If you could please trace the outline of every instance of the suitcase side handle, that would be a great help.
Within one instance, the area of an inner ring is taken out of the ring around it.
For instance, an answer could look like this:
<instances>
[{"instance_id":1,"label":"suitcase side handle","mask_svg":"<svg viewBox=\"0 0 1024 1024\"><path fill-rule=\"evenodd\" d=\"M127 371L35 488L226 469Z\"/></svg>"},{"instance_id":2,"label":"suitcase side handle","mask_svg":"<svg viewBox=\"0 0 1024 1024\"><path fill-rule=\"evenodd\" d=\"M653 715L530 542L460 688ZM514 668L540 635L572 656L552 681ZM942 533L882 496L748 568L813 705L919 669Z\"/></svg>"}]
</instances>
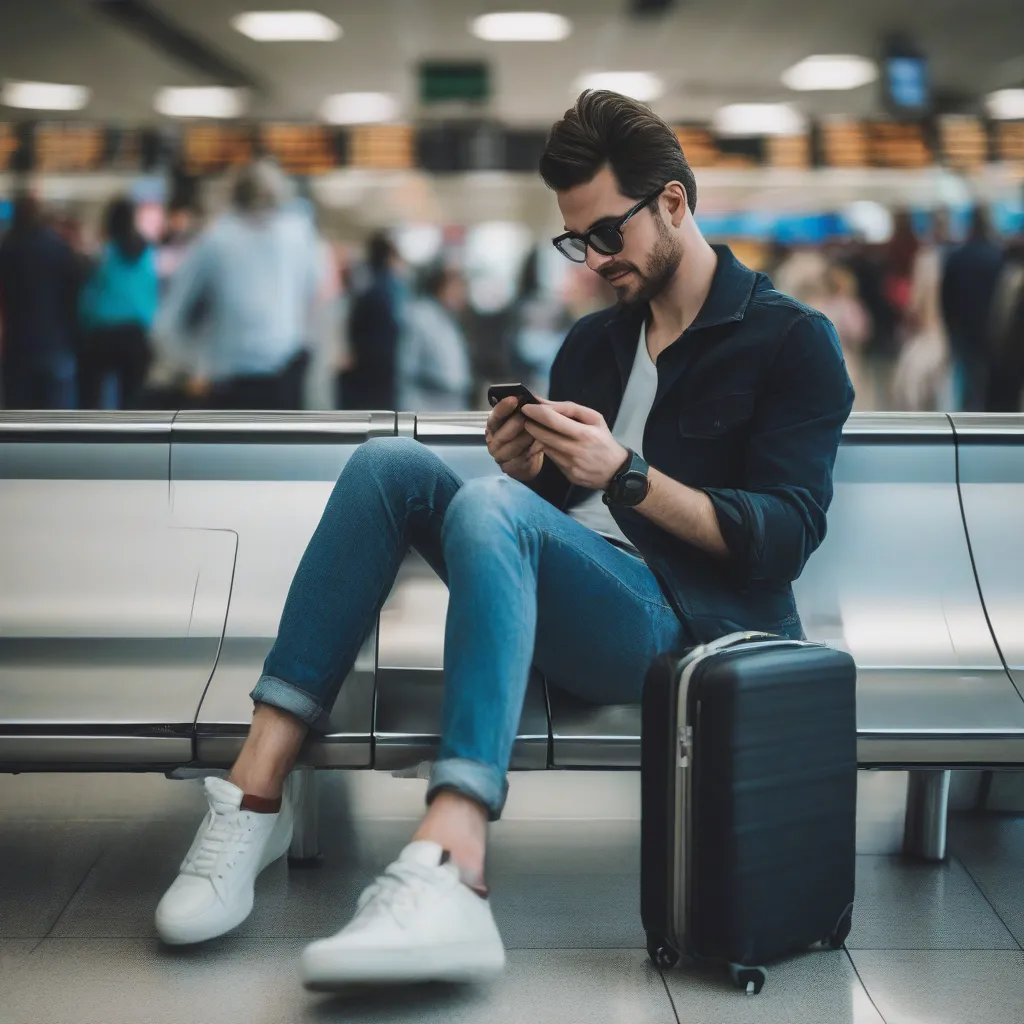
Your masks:
<instances>
[{"instance_id":1,"label":"suitcase side handle","mask_svg":"<svg viewBox=\"0 0 1024 1024\"><path fill-rule=\"evenodd\" d=\"M735 646L741 643L780 639L779 635L758 631L737 631L702 645L694 653L698 652L702 655L706 655Z\"/></svg>"}]
</instances>

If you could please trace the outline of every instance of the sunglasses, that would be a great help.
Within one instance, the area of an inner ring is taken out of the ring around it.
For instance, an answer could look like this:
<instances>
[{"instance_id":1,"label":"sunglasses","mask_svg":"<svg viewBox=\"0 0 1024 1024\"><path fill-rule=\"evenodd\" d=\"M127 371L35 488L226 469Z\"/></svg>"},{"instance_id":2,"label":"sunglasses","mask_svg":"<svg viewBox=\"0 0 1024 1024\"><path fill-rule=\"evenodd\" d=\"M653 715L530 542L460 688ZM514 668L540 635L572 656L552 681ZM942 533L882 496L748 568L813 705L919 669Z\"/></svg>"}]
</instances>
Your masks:
<instances>
[{"instance_id":1,"label":"sunglasses","mask_svg":"<svg viewBox=\"0 0 1024 1024\"><path fill-rule=\"evenodd\" d=\"M603 223L584 233L567 232L553 239L553 245L567 258L576 263L585 263L588 246L599 254L607 256L618 254L624 247L622 228L637 213L660 196L665 187L661 187L640 201L626 212L620 219Z\"/></svg>"}]
</instances>

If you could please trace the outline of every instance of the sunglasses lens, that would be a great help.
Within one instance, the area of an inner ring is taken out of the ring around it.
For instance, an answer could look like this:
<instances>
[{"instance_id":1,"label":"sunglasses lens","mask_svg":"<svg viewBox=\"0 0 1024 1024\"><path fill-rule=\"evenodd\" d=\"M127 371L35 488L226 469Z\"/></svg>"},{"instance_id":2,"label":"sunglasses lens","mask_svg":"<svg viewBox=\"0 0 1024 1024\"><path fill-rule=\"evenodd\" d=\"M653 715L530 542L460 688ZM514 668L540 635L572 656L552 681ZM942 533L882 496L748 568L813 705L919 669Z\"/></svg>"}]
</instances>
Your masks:
<instances>
[{"instance_id":1,"label":"sunglasses lens","mask_svg":"<svg viewBox=\"0 0 1024 1024\"><path fill-rule=\"evenodd\" d=\"M561 253L573 262L582 263L586 261L586 244L582 239L570 236L557 241L556 246Z\"/></svg>"},{"instance_id":2,"label":"sunglasses lens","mask_svg":"<svg viewBox=\"0 0 1024 1024\"><path fill-rule=\"evenodd\" d=\"M613 255L621 252L623 245L622 235L616 227L604 226L595 229L590 235L589 242L595 251L603 255Z\"/></svg>"}]
</instances>

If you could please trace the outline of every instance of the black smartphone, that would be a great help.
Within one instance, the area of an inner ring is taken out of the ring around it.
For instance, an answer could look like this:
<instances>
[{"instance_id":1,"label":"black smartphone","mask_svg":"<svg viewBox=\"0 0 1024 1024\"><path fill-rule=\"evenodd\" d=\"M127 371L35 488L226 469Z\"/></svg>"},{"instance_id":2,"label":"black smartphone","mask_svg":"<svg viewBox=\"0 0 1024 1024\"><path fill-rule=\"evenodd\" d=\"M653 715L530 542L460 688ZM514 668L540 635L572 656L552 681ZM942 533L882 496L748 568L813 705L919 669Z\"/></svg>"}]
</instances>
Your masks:
<instances>
[{"instance_id":1,"label":"black smartphone","mask_svg":"<svg viewBox=\"0 0 1024 1024\"><path fill-rule=\"evenodd\" d=\"M508 384L498 384L490 386L488 390L488 402L492 408L505 398L512 397L518 398L517 410L527 404L539 404L538 400L526 386L520 383L510 383Z\"/></svg>"}]
</instances>

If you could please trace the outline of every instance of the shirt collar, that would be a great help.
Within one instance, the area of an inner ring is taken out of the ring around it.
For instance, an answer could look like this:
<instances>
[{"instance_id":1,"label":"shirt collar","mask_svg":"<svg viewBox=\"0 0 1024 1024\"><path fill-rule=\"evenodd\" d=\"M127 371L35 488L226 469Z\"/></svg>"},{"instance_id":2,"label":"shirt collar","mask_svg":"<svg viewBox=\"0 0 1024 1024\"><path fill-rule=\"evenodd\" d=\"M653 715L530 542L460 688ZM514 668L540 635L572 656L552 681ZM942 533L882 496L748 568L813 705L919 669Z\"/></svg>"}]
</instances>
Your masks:
<instances>
[{"instance_id":1,"label":"shirt collar","mask_svg":"<svg viewBox=\"0 0 1024 1024\"><path fill-rule=\"evenodd\" d=\"M757 274L738 261L726 244L716 244L712 246L717 256L716 267L708 294L697 316L686 333L743 319L756 284ZM606 325L610 333L623 382L627 379L635 355L638 333L649 312L649 306L616 307Z\"/></svg>"}]
</instances>

